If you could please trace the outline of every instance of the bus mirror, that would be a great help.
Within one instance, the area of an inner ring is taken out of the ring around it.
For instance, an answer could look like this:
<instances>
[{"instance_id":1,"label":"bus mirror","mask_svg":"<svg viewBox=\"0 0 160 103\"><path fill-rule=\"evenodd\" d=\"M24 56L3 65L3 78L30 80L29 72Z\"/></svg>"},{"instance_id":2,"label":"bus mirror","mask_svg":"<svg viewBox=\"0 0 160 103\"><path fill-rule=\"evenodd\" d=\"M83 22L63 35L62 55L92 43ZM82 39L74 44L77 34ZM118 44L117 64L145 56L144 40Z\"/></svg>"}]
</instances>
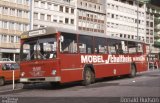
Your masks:
<instances>
[{"instance_id":1,"label":"bus mirror","mask_svg":"<svg viewBox=\"0 0 160 103\"><path fill-rule=\"evenodd\" d=\"M63 42L64 40L64 36L60 36L60 42Z\"/></svg>"}]
</instances>

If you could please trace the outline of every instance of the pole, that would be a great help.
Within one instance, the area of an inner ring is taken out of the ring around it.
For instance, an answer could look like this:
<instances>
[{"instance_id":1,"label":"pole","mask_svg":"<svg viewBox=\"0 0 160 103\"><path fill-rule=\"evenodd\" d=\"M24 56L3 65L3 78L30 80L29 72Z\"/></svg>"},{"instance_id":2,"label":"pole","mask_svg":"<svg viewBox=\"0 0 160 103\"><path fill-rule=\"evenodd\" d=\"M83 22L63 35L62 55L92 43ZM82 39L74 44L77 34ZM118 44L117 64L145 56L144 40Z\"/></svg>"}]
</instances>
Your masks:
<instances>
[{"instance_id":1,"label":"pole","mask_svg":"<svg viewBox=\"0 0 160 103\"><path fill-rule=\"evenodd\" d=\"M15 71L13 69L13 77L12 75L13 79L12 77L13 83L13 91L15 88Z\"/></svg>"},{"instance_id":2,"label":"pole","mask_svg":"<svg viewBox=\"0 0 160 103\"><path fill-rule=\"evenodd\" d=\"M139 40L139 33L138 35L139 31L139 2L140 1L136 0L137 4L137 40Z\"/></svg>"}]
</instances>

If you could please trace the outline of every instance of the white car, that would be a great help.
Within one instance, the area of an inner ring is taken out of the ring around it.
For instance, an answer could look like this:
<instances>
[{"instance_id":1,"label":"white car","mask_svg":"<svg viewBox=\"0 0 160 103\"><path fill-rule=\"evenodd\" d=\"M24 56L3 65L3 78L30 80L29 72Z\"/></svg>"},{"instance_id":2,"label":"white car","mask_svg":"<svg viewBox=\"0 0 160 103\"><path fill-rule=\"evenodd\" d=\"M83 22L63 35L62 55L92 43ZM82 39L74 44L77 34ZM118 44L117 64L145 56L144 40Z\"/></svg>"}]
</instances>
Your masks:
<instances>
[{"instance_id":1,"label":"white car","mask_svg":"<svg viewBox=\"0 0 160 103\"><path fill-rule=\"evenodd\" d=\"M0 58L0 62L7 62L14 63L16 62L11 60L8 58Z\"/></svg>"}]
</instances>

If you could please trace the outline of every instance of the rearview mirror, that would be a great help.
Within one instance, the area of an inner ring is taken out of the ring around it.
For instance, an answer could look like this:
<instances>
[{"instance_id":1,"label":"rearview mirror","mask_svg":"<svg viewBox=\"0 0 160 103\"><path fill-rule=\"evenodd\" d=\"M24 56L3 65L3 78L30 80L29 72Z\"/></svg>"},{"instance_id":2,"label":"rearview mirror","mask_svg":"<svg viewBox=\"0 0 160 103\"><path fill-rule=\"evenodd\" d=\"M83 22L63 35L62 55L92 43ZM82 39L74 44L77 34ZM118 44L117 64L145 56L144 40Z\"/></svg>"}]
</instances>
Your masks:
<instances>
[{"instance_id":1,"label":"rearview mirror","mask_svg":"<svg viewBox=\"0 0 160 103\"><path fill-rule=\"evenodd\" d=\"M64 42L64 36L60 36L60 42Z\"/></svg>"}]
</instances>

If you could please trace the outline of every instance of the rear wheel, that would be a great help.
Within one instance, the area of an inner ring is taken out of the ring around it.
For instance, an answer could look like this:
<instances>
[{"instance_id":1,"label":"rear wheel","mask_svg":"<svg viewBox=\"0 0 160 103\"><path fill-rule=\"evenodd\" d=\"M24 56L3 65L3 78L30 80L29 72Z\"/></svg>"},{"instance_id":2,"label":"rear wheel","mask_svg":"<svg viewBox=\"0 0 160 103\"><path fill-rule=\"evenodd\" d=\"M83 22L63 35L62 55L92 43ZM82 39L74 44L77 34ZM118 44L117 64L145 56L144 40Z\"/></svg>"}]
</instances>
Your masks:
<instances>
[{"instance_id":1,"label":"rear wheel","mask_svg":"<svg viewBox=\"0 0 160 103\"><path fill-rule=\"evenodd\" d=\"M93 72L92 72L90 68L86 67L88 68L84 69L83 78L82 84L86 86L94 82L95 81L95 77Z\"/></svg>"},{"instance_id":2,"label":"rear wheel","mask_svg":"<svg viewBox=\"0 0 160 103\"><path fill-rule=\"evenodd\" d=\"M2 86L6 83L5 82L4 78L0 78L0 86Z\"/></svg>"},{"instance_id":3,"label":"rear wheel","mask_svg":"<svg viewBox=\"0 0 160 103\"><path fill-rule=\"evenodd\" d=\"M133 78L134 77L136 76L136 69L135 65L131 65L131 68L129 77Z\"/></svg>"}]
</instances>

